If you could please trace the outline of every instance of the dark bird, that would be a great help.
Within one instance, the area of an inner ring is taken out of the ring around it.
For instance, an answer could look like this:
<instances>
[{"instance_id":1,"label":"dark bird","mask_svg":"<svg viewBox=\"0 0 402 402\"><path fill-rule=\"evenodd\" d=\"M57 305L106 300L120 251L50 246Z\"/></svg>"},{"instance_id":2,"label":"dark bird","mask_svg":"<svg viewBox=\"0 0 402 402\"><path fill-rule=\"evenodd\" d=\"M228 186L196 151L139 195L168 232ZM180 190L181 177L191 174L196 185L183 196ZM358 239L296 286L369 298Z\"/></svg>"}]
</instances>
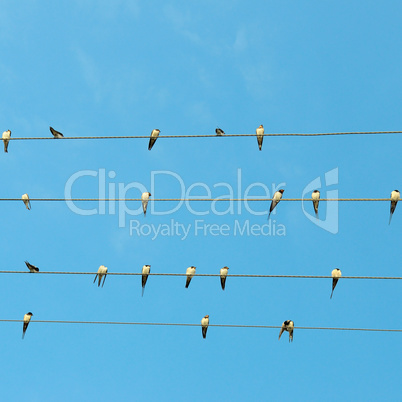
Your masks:
<instances>
[{"instance_id":1,"label":"dark bird","mask_svg":"<svg viewBox=\"0 0 402 402\"><path fill-rule=\"evenodd\" d=\"M30 272L39 272L39 268L31 264L27 261L25 261L25 263L28 268Z\"/></svg>"},{"instance_id":2,"label":"dark bird","mask_svg":"<svg viewBox=\"0 0 402 402\"><path fill-rule=\"evenodd\" d=\"M49 127L51 132L55 139L56 138L62 138L65 136L62 133L54 129L51 126Z\"/></svg>"},{"instance_id":3,"label":"dark bird","mask_svg":"<svg viewBox=\"0 0 402 402\"><path fill-rule=\"evenodd\" d=\"M225 134L225 133L222 129L218 128L217 127L215 131L217 136L221 136Z\"/></svg>"},{"instance_id":4,"label":"dark bird","mask_svg":"<svg viewBox=\"0 0 402 402\"><path fill-rule=\"evenodd\" d=\"M293 337L294 323L292 320L287 320L283 322L280 332L278 340L280 339L282 334L284 331L288 331L289 333L289 342L291 342L293 341Z\"/></svg>"}]
</instances>

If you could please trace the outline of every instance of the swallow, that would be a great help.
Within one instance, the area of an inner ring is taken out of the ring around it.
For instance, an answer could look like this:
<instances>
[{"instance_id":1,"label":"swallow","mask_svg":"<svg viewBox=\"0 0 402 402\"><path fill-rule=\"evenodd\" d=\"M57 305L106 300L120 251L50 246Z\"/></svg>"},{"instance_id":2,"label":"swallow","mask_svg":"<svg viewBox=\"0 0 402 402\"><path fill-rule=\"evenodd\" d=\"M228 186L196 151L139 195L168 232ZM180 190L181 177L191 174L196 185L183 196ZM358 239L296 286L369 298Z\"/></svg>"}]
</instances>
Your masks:
<instances>
[{"instance_id":1,"label":"swallow","mask_svg":"<svg viewBox=\"0 0 402 402\"><path fill-rule=\"evenodd\" d=\"M395 190L391 192L391 201L390 214L389 225L391 222L392 216L394 212L399 199L400 199L400 192L397 190Z\"/></svg>"},{"instance_id":2,"label":"swallow","mask_svg":"<svg viewBox=\"0 0 402 402\"><path fill-rule=\"evenodd\" d=\"M103 275L104 277L104 278L102 286L103 288L107 274L108 268L102 265L99 268L97 273L94 279L93 283L95 283L95 282L98 276L98 286L99 288L101 281Z\"/></svg>"},{"instance_id":3,"label":"swallow","mask_svg":"<svg viewBox=\"0 0 402 402\"><path fill-rule=\"evenodd\" d=\"M151 195L151 193L149 192L144 192L141 197L143 210L144 216L146 216L147 207L149 199L149 198Z\"/></svg>"},{"instance_id":4,"label":"swallow","mask_svg":"<svg viewBox=\"0 0 402 402\"><path fill-rule=\"evenodd\" d=\"M60 132L59 132L50 126L49 128L51 132L54 137L54 138L58 139L56 138L62 138L65 136Z\"/></svg>"},{"instance_id":5,"label":"swallow","mask_svg":"<svg viewBox=\"0 0 402 402\"><path fill-rule=\"evenodd\" d=\"M149 144L148 150L151 150L155 143L159 135L160 131L159 129L153 129L151 133Z\"/></svg>"},{"instance_id":6,"label":"swallow","mask_svg":"<svg viewBox=\"0 0 402 402\"><path fill-rule=\"evenodd\" d=\"M282 334L284 331L288 331L289 333L289 342L292 342L293 340L293 334L294 326L294 322L290 320L287 320L283 322L280 332L278 340L280 339Z\"/></svg>"},{"instance_id":7,"label":"swallow","mask_svg":"<svg viewBox=\"0 0 402 402\"><path fill-rule=\"evenodd\" d=\"M186 283L185 288L188 288L192 278L194 276L196 269L196 267L192 266L187 268L186 273L187 278L186 279Z\"/></svg>"},{"instance_id":8,"label":"swallow","mask_svg":"<svg viewBox=\"0 0 402 402\"><path fill-rule=\"evenodd\" d=\"M222 290L225 290L225 286L226 278L228 273L228 269L230 269L226 266L220 269L220 277Z\"/></svg>"},{"instance_id":9,"label":"swallow","mask_svg":"<svg viewBox=\"0 0 402 402\"><path fill-rule=\"evenodd\" d=\"M144 265L142 268L142 296L143 296L145 288L146 283L149 275L151 266L149 265Z\"/></svg>"},{"instance_id":10,"label":"swallow","mask_svg":"<svg viewBox=\"0 0 402 402\"><path fill-rule=\"evenodd\" d=\"M204 339L206 338L208 326L209 324L209 315L204 316L201 321L202 329L202 335Z\"/></svg>"},{"instance_id":11,"label":"swallow","mask_svg":"<svg viewBox=\"0 0 402 402\"><path fill-rule=\"evenodd\" d=\"M342 274L341 275L341 270L337 268L335 268L331 273L333 279L332 282L332 290L330 298L332 299L333 292L338 282L338 281Z\"/></svg>"},{"instance_id":12,"label":"swallow","mask_svg":"<svg viewBox=\"0 0 402 402\"><path fill-rule=\"evenodd\" d=\"M4 131L2 135L2 138L4 142L4 152L7 153L8 153L8 146L10 139L11 135L11 131L9 130L5 131Z\"/></svg>"},{"instance_id":13,"label":"swallow","mask_svg":"<svg viewBox=\"0 0 402 402\"><path fill-rule=\"evenodd\" d=\"M23 330L22 339L24 339L25 333L28 327L30 321L33 314L30 312L28 312L28 313L24 315L23 320Z\"/></svg>"},{"instance_id":14,"label":"swallow","mask_svg":"<svg viewBox=\"0 0 402 402\"><path fill-rule=\"evenodd\" d=\"M217 136L221 136L225 134L225 133L222 129L218 128L217 127L215 131Z\"/></svg>"},{"instance_id":15,"label":"swallow","mask_svg":"<svg viewBox=\"0 0 402 402\"><path fill-rule=\"evenodd\" d=\"M262 123L256 130L257 139L260 152L262 149L262 147L264 135L264 129Z\"/></svg>"},{"instance_id":16,"label":"swallow","mask_svg":"<svg viewBox=\"0 0 402 402\"><path fill-rule=\"evenodd\" d=\"M268 220L269 220L271 212L275 209L276 206L280 201L282 197L284 190L282 189L280 190L275 192L273 197L272 200L270 207L270 211L268 216Z\"/></svg>"},{"instance_id":17,"label":"swallow","mask_svg":"<svg viewBox=\"0 0 402 402\"><path fill-rule=\"evenodd\" d=\"M26 207L26 209L30 210L31 208L31 206L28 194L23 194L22 197L21 197Z\"/></svg>"},{"instance_id":18,"label":"swallow","mask_svg":"<svg viewBox=\"0 0 402 402\"><path fill-rule=\"evenodd\" d=\"M31 273L35 273L39 272L39 268L31 264L27 261L25 261L25 263Z\"/></svg>"},{"instance_id":19,"label":"swallow","mask_svg":"<svg viewBox=\"0 0 402 402\"><path fill-rule=\"evenodd\" d=\"M318 208L320 196L320 192L318 190L314 190L312 193L312 197L313 205L316 217L318 220Z\"/></svg>"}]
</instances>

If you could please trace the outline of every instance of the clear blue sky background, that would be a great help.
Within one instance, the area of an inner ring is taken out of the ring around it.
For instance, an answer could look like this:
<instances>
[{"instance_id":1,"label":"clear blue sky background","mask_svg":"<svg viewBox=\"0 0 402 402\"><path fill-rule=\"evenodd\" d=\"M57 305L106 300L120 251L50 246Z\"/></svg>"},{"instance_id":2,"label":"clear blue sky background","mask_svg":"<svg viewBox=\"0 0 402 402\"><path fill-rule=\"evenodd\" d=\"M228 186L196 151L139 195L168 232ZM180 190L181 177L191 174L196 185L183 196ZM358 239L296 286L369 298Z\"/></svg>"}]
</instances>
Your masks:
<instances>
[{"instance_id":1,"label":"clear blue sky background","mask_svg":"<svg viewBox=\"0 0 402 402\"><path fill-rule=\"evenodd\" d=\"M218 125L228 133L253 133L261 123L267 132L315 132L401 130L402 6L398 1L169 1L1 1L0 49L1 131L11 128L13 137L49 137L49 124L68 136L123 135L148 135L154 127L161 129L161 135L213 133ZM286 334L278 343L278 330L209 328L207 340L202 340L201 328L30 324L25 340L21 341L22 323L1 323L1 399L41 401L100 400L264 400L290 397L297 400L376 400L399 393L401 366L400 334L296 330L291 345ZM272 220L286 228L286 236L195 236L194 231L184 242L179 236L139 237L129 232L130 219L153 225L175 222L194 225L195 220L234 226L235 221L266 224L266 215L254 215L242 209L240 214L194 216L185 206L170 215L125 216L126 228L119 227L118 214L83 216L73 213L65 203L33 202L31 211L25 210L22 202L2 202L1 270L26 270L24 259L47 271L96 271L102 263L112 272L139 272L143 264L151 264L153 272L181 272L195 264L198 273L216 273L226 264L232 274L296 274L327 275L337 266L346 275L400 276L402 205L398 206L389 227L389 202L339 204L339 232L334 235L309 222L298 203L282 202ZM211 188L213 198L228 193L212 186L223 181L237 188L237 168L242 170L242 189L258 181L270 187L283 183L284 197L298 198L311 181L338 167L340 183L334 186L340 197L389 197L392 190L401 188L401 135L298 138L266 137L260 153L255 138L159 139L150 153L147 140L11 141L8 154L0 153L2 179L0 197L63 197L66 180L81 169L115 171L116 177L106 181L114 185L138 182L150 189L152 171L169 170L180 176L187 188L200 181ZM1 318L20 319L30 310L36 319L132 321L197 323L208 313L212 324L280 325L287 318L302 326L401 328L401 289L398 281L340 281L330 301L331 280L229 278L224 293L217 278L194 278L188 290L183 277L150 277L142 299L140 277L108 277L103 289L92 284L93 276L0 275ZM173 198L181 196L177 180L161 176L152 196ZM98 197L97 178L82 178L72 188L74 197ZM193 209L210 211L208 203L191 203ZM268 203L256 202L252 207L261 212L268 210ZM325 202L319 206L322 219L327 215ZM141 192L131 189L126 196L136 198ZM85 203L82 208L97 208L97 203ZM263 195L262 189L254 189L250 195ZM158 212L169 204L156 204ZM200 188L191 194L206 194Z\"/></svg>"}]
</instances>

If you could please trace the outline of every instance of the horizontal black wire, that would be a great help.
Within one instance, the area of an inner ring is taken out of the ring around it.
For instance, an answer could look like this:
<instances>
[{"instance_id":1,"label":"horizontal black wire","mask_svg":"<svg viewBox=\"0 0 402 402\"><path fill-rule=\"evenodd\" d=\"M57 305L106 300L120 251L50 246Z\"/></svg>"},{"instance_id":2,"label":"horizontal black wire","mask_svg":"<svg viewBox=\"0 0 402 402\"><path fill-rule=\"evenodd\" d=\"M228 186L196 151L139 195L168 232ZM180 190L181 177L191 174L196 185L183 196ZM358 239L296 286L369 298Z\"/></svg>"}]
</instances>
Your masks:
<instances>
[{"instance_id":1,"label":"horizontal black wire","mask_svg":"<svg viewBox=\"0 0 402 402\"><path fill-rule=\"evenodd\" d=\"M264 137L275 136L325 136L348 135L368 135L401 134L402 131L372 131L368 132L341 132L319 133L267 133L263 134ZM199 135L162 135L157 138L161 138L214 138L237 137L255 137L257 134L225 134L221 136L217 136L216 134L203 134ZM81 136L56 138L59 140L74 140L81 139L85 140L100 139L149 139L151 135L141 135L137 136ZM10 137L10 140L54 140L55 138L51 136L46 137Z\"/></svg>"},{"instance_id":2,"label":"horizontal black wire","mask_svg":"<svg viewBox=\"0 0 402 402\"><path fill-rule=\"evenodd\" d=\"M270 275L248 274L228 274L227 277L240 278L284 278L307 279L332 279L332 276L304 275ZM75 275L96 275L97 272L51 271L41 271L37 272L23 271L0 270L0 274L36 274ZM401 280L402 277L366 276L343 276L338 279L359 279L366 280L364 279L387 280ZM149 273L150 276L176 276L183 277L187 276L186 273ZM120 272L108 272L107 275L124 276L140 276L143 274L130 272L126 273ZM220 277L220 274L194 274L193 277Z\"/></svg>"},{"instance_id":3,"label":"horizontal black wire","mask_svg":"<svg viewBox=\"0 0 402 402\"><path fill-rule=\"evenodd\" d=\"M150 197L149 202L158 202L160 201L165 202L192 201L223 202L254 202L258 201L263 202L267 202L272 201L272 198L253 198L249 199L243 198L237 198L233 199L227 198L208 199L204 198L191 198L187 199L177 198L165 198L151 199ZM35 201L44 202L52 201L63 202L72 201L76 202L83 201L108 202L127 201L132 201L141 202L142 198L70 198L29 198L31 202ZM339 202L350 201L366 202L375 201L386 201L390 202L390 198L323 198L318 201L341 201ZM301 201L312 202L312 198L284 198L280 200L280 202L293 201ZM22 198L0 198L0 201L22 201Z\"/></svg>"},{"instance_id":4,"label":"horizontal black wire","mask_svg":"<svg viewBox=\"0 0 402 402\"><path fill-rule=\"evenodd\" d=\"M202 324L186 323L166 323L144 322L126 322L104 321L80 321L58 320L35 320L31 319L31 322L38 323L63 324L78 324L101 325L132 325L155 326L175 326L198 327ZM366 328L319 327L312 327L294 326L294 329L301 330L320 330L343 331L355 331L378 332L402 332L402 329L388 329ZM281 329L281 326L255 325L225 324L209 324L209 327L232 328L247 328L270 329ZM23 323L22 319L17 320L15 319L0 319L0 322L12 322Z\"/></svg>"}]
</instances>

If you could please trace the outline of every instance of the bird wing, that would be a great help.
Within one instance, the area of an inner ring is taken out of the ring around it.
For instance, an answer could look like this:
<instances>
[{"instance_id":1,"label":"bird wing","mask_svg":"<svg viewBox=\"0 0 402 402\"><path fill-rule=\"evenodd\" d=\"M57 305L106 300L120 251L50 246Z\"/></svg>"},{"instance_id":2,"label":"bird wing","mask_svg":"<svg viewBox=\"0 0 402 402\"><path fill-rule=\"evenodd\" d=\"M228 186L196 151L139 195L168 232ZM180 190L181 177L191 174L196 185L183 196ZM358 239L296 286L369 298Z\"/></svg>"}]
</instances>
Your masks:
<instances>
[{"instance_id":1,"label":"bird wing","mask_svg":"<svg viewBox=\"0 0 402 402\"><path fill-rule=\"evenodd\" d=\"M278 340L282 337L281 336L283 333L285 329L282 325L282 328L281 328Z\"/></svg>"},{"instance_id":2,"label":"bird wing","mask_svg":"<svg viewBox=\"0 0 402 402\"><path fill-rule=\"evenodd\" d=\"M223 276L220 277L222 290L226 290L225 289L226 276L221 275Z\"/></svg>"}]
</instances>

